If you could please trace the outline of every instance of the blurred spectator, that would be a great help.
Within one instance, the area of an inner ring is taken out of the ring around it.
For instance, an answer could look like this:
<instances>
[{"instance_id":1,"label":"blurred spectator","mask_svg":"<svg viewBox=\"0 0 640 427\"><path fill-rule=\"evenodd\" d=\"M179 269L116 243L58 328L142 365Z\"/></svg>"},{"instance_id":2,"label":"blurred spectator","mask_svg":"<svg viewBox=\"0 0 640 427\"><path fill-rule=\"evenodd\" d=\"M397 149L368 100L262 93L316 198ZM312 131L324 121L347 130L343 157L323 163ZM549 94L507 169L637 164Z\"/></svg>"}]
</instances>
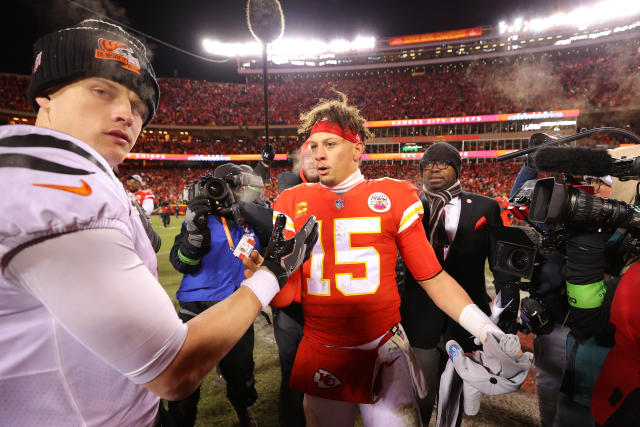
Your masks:
<instances>
[{"instance_id":1,"label":"blurred spectator","mask_svg":"<svg viewBox=\"0 0 640 427\"><path fill-rule=\"evenodd\" d=\"M487 161L483 163L468 162L464 164L461 173L461 179L464 183L464 190L491 197L508 196L509 189L508 184L513 181L522 164L512 161L504 162ZM120 176L139 174L146 180L154 183L154 192L158 200L180 201L184 186L191 183L207 173L212 168L174 168L166 163L162 166L155 166L140 168L124 162L119 168ZM398 179L411 181L416 187L420 188L422 184L417 170L417 161L408 161L366 161L362 163L361 170L364 176L368 178L390 177ZM279 192L279 186L275 179L265 183L261 196L265 201L273 201ZM281 173L290 169L290 166L283 162L277 162L271 165L272 176L277 176Z\"/></svg>"}]
</instances>

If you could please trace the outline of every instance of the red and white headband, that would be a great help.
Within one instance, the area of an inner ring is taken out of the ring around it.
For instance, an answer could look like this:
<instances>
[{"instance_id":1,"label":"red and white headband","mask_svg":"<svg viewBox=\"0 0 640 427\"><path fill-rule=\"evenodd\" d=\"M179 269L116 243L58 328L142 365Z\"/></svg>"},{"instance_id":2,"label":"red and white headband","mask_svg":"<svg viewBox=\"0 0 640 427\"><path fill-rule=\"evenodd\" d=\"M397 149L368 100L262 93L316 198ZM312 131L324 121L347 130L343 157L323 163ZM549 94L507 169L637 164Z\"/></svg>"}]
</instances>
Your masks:
<instances>
[{"instance_id":1,"label":"red and white headband","mask_svg":"<svg viewBox=\"0 0 640 427\"><path fill-rule=\"evenodd\" d=\"M322 132L331 133L341 137L355 144L364 143L359 133L353 131L347 127L343 128L336 122L331 122L326 117L313 125L310 135L312 135L315 133Z\"/></svg>"}]
</instances>

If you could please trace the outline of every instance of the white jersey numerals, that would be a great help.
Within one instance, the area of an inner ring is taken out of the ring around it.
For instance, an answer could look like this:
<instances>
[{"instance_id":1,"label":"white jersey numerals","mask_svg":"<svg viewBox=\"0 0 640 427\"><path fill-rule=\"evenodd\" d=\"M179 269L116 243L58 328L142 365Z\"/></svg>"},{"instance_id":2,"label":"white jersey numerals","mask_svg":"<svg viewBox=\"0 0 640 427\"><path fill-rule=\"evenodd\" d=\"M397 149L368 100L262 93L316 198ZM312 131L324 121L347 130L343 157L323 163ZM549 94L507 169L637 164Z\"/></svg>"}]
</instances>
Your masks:
<instances>
[{"instance_id":1,"label":"white jersey numerals","mask_svg":"<svg viewBox=\"0 0 640 427\"><path fill-rule=\"evenodd\" d=\"M354 234L381 234L381 217L366 217L364 218L344 218L334 220L332 235L334 241L335 255L334 266L352 265L357 266L364 264L365 277L359 278L354 278L352 273L335 273L336 288L345 296L355 295L372 294L376 292L380 284L380 254L373 246L361 247L352 247L350 237ZM306 279L308 294L323 296L330 296L330 280L325 278L325 274L328 270L321 239L319 239L312 252L310 263L310 278ZM322 221L319 221L319 233L322 237Z\"/></svg>"},{"instance_id":2,"label":"white jersey numerals","mask_svg":"<svg viewBox=\"0 0 640 427\"><path fill-rule=\"evenodd\" d=\"M310 260L310 278L306 279L307 285L308 293L313 295L326 296L330 295L330 280L322 280L324 268L324 259L325 257L322 242L323 224L322 220L318 220L318 233L319 237L315 246L314 246Z\"/></svg>"}]
</instances>

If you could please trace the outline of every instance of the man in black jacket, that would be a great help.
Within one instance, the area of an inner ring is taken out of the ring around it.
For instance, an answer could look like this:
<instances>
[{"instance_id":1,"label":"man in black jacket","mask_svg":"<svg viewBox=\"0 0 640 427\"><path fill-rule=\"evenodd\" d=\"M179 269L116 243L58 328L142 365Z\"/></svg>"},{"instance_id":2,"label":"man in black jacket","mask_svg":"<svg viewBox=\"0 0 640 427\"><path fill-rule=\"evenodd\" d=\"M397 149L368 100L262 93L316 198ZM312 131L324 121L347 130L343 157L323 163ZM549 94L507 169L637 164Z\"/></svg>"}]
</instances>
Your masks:
<instances>
[{"instance_id":1,"label":"man in black jacket","mask_svg":"<svg viewBox=\"0 0 640 427\"><path fill-rule=\"evenodd\" d=\"M420 167L423 184L422 200L425 212L423 223L428 238L442 266L465 290L474 302L486 313L491 313L485 283L485 264L491 250L489 234L484 227L485 224L501 224L500 209L495 199L463 191L459 179L461 160L459 152L451 144L440 142L431 145L421 158ZM442 344L453 338L467 351L475 349L472 336L443 313L426 294L407 269L401 305L402 321L414 351L421 365L429 390L427 397L419 401L423 423L428 424L439 385L440 376L446 361ZM509 302L519 291L505 287L501 295L503 303ZM512 279L495 273L497 292ZM508 333L515 333L515 330L504 330ZM516 313L518 304L514 304Z\"/></svg>"}]
</instances>

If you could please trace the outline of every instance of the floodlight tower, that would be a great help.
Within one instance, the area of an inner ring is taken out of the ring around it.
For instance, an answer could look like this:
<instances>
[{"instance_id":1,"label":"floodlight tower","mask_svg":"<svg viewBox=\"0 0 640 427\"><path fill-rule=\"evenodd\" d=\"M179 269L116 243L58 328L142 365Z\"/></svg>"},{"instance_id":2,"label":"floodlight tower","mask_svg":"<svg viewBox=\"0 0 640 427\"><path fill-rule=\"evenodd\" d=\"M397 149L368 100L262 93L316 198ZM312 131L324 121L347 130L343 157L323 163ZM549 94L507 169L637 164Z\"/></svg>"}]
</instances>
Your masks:
<instances>
[{"instance_id":1,"label":"floodlight tower","mask_svg":"<svg viewBox=\"0 0 640 427\"><path fill-rule=\"evenodd\" d=\"M284 29L284 17L279 0L248 0L246 9L248 28L252 35L258 42L262 43L263 86L264 100L265 138L265 148L270 147L269 136L268 93L267 47L267 45L278 39L282 36Z\"/></svg>"}]
</instances>

